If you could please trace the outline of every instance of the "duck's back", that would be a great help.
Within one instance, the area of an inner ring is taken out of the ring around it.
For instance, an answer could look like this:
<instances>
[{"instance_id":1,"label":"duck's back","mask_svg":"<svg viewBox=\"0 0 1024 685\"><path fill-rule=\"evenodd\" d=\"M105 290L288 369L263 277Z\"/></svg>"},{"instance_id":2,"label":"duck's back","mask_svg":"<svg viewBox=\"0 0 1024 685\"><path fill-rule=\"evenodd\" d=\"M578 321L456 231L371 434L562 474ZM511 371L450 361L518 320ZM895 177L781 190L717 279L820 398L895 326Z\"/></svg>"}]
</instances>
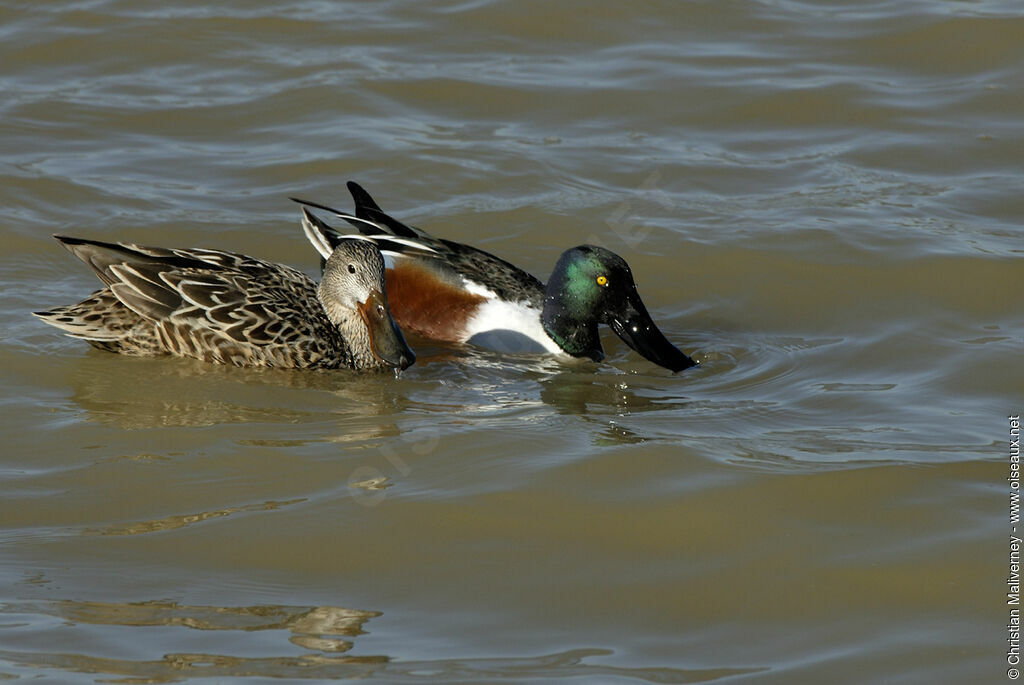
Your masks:
<instances>
[{"instance_id":1,"label":"duck's back","mask_svg":"<svg viewBox=\"0 0 1024 685\"><path fill-rule=\"evenodd\" d=\"M173 355L238 366L337 368L351 366L350 349L335 326L327 319L317 297L316 285L304 274L292 268L233 253L210 250L174 250L60 237L61 243L93 268L106 287L79 303L36 313L39 318L101 349L134 356Z\"/></svg>"}]
</instances>

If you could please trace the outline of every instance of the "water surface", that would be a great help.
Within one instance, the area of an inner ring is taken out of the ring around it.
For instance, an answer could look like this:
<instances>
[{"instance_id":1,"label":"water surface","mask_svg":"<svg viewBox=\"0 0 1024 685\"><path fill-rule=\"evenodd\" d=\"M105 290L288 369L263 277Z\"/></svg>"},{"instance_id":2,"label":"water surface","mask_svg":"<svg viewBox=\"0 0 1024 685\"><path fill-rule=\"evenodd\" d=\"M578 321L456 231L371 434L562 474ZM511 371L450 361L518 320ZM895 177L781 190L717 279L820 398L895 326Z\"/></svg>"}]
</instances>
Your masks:
<instances>
[{"instance_id":1,"label":"water surface","mask_svg":"<svg viewBox=\"0 0 1024 685\"><path fill-rule=\"evenodd\" d=\"M386 682L993 682L1006 677L1008 416L1024 407L1022 285L1024 12L1010 1L589 3L259 1L228 9L187 1L156 8L111 0L0 5L0 158L2 450L0 465L0 676L56 682L309 681L371 677ZM419 362L401 376L221 368L186 360L129 359L94 350L34 320L28 312L74 301L99 285L49 234L233 250L317 272L317 256L301 236L294 195L349 208L344 181L359 180L390 213L445 238L473 243L546 278L562 249L590 241L626 257L654 319L701 367L676 375L649 364L606 331L607 363L570 363L411 340Z\"/></svg>"}]
</instances>

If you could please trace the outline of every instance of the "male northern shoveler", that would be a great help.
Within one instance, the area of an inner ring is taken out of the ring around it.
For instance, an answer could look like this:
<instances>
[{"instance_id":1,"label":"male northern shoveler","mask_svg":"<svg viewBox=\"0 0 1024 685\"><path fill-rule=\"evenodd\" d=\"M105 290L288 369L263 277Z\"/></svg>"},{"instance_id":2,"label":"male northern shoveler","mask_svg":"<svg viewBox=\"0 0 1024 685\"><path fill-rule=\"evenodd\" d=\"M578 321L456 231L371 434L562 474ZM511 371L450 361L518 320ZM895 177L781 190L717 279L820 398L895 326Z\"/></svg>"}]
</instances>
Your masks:
<instances>
[{"instance_id":1,"label":"male northern shoveler","mask_svg":"<svg viewBox=\"0 0 1024 685\"><path fill-rule=\"evenodd\" d=\"M125 243L108 243L56 235L57 240L91 267L106 286L80 303L33 313L39 318L100 349L135 356L173 355L238 366L335 369L406 368L415 360L389 310L384 282L385 264L375 244L359 235L340 241L328 257L319 287L308 276L293 268L233 253L207 249L165 249Z\"/></svg>"},{"instance_id":2,"label":"male northern shoveler","mask_svg":"<svg viewBox=\"0 0 1024 685\"><path fill-rule=\"evenodd\" d=\"M633 349L651 361L677 373L697 363L670 343L653 322L637 291L629 266L619 255L599 246L580 245L562 253L546 286L530 274L493 255L467 245L433 237L425 231L402 223L384 213L362 186L348 182L356 207L355 215L294 198L303 208L303 228L313 245L325 259L343 236L307 210L306 206L333 213L354 225L360 233L374 240L383 253L387 266L386 286L395 318L404 328L434 339L461 343L470 342L501 351L561 353L600 361L604 355L598 332L598 323L605 323Z\"/></svg>"}]
</instances>

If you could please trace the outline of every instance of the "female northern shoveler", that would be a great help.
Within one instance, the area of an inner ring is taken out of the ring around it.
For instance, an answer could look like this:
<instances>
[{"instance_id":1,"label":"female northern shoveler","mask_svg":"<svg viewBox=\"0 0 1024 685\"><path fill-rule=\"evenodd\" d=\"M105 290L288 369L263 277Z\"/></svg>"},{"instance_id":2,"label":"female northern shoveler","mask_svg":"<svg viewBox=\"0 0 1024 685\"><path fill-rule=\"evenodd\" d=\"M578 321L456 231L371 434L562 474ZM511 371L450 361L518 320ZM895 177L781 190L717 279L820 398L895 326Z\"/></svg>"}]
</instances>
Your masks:
<instances>
[{"instance_id":1,"label":"female northern shoveler","mask_svg":"<svg viewBox=\"0 0 1024 685\"><path fill-rule=\"evenodd\" d=\"M375 244L359 235L339 242L327 259L320 286L296 269L234 253L205 249L164 249L125 243L108 243L56 235L56 239L93 269L106 287L77 304L34 313L37 317L100 349L136 356L173 355L238 366L301 368L407 368L415 359L389 311L384 282L385 264Z\"/></svg>"},{"instance_id":2,"label":"female northern shoveler","mask_svg":"<svg viewBox=\"0 0 1024 685\"><path fill-rule=\"evenodd\" d=\"M436 238L422 230L405 225L384 213L362 186L348 182L356 207L355 216L293 197L300 204L330 212L352 223L361 233L375 241L387 261L387 289L394 316L403 327L431 338L453 342L470 342L501 351L561 353L600 361L604 355L598 333L598 323L605 323L632 348L651 361L677 373L697 363L670 343L653 322L639 295L628 264L618 255L599 246L581 245L562 253L546 286L530 274L493 255L467 245ZM343 236L303 207L303 228L313 245L325 259Z\"/></svg>"}]
</instances>

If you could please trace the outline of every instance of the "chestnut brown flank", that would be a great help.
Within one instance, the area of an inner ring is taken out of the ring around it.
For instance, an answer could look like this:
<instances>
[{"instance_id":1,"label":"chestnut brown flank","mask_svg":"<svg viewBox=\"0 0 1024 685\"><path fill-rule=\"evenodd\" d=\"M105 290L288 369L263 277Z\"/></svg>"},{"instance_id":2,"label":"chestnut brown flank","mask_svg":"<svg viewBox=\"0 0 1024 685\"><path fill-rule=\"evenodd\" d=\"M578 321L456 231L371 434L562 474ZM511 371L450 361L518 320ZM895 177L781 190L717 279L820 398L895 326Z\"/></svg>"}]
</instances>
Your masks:
<instances>
[{"instance_id":1,"label":"chestnut brown flank","mask_svg":"<svg viewBox=\"0 0 1024 685\"><path fill-rule=\"evenodd\" d=\"M389 306L394 318L400 327L434 339L462 343L466 324L478 307L486 298L463 290L439 279L428 268L406 263L386 271L386 284Z\"/></svg>"}]
</instances>

